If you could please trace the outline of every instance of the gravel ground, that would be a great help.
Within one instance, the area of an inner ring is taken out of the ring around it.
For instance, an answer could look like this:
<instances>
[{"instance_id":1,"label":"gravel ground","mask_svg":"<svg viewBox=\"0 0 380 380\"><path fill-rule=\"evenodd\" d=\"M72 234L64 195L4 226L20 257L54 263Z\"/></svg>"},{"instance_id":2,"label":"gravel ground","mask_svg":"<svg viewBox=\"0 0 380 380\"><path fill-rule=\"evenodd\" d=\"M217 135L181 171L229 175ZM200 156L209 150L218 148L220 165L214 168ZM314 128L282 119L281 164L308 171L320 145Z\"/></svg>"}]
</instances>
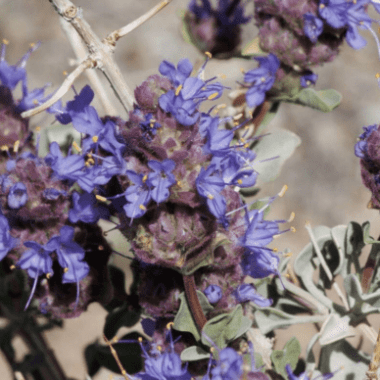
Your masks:
<instances>
[{"instance_id":1,"label":"gravel ground","mask_svg":"<svg viewBox=\"0 0 380 380\"><path fill-rule=\"evenodd\" d=\"M370 195L361 183L358 159L353 155L353 148L362 126L380 122L380 111L378 104L380 92L375 79L379 60L376 46L370 34L363 32L368 41L368 46L360 51L354 51L347 46L343 48L340 56L334 63L318 69L319 78L316 89L334 88L344 95L342 104L333 113L325 114L298 106L283 104L270 128L286 128L301 136L302 144L286 163L279 178L263 188L263 196L277 193L285 183L290 187L286 195L272 206L273 218L287 218L293 210L297 214L293 224L298 232L294 234L286 234L276 242L279 249L289 247L295 254L309 241L303 225L307 219L314 226L322 224L330 227L354 220L358 222L371 221L373 234L377 235L380 228L378 212L366 209ZM15 63L27 49L31 42L41 41L42 45L33 55L28 64L28 82L31 88L41 86L50 81L55 89L63 79L62 71L72 71L68 60L74 58L72 50L60 28L58 17L48 0L0 0L0 37L10 40L7 52L7 62ZM116 58L131 89L141 83L147 76L158 72L158 65L164 59L175 62L186 56L194 62L201 57L194 47L187 44L181 39L178 12L186 7L187 0L174 0L171 4L144 25L119 41L116 51ZM46 336L69 376L84 380L85 368L82 353L83 347L100 337L106 313L98 304L92 304L80 318L66 321L64 328L47 332ZM134 1L116 0L108 2L97 0L77 0L75 4L83 7L85 17L99 36L104 37L111 31L128 23L158 3L154 0ZM234 87L237 80L242 80L240 68L250 69L253 63L230 60L225 62L211 61L206 70L209 76L222 72L227 74L226 86ZM12 376L4 358L0 353L0 371L2 380L11 380ZM315 330L313 326L306 326L303 332L303 348ZM281 348L283 340L295 334L295 330L280 331L278 344ZM93 380L108 380L109 373L102 370ZM76 88L80 89L87 81L85 76L76 82ZM249 25L246 31L249 36L254 32L254 25ZM36 125L42 121L37 117L32 121ZM21 340L16 340L16 345L22 349ZM365 342L364 347L370 350L370 345ZM125 117L120 106L119 113ZM21 350L20 357L26 352ZM112 101L116 102L110 93Z\"/></svg>"}]
</instances>

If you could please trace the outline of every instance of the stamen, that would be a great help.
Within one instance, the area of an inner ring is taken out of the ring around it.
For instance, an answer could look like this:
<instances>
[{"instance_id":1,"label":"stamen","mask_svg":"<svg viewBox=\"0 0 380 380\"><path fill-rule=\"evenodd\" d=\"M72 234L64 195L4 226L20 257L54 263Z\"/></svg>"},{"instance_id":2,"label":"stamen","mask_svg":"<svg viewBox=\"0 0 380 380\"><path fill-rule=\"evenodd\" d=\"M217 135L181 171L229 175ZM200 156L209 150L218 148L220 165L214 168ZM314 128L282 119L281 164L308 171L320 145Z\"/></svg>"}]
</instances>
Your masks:
<instances>
[{"instance_id":1,"label":"stamen","mask_svg":"<svg viewBox=\"0 0 380 380\"><path fill-rule=\"evenodd\" d=\"M35 133L36 131L37 133L41 131L41 127L39 126L38 125L35 129Z\"/></svg>"},{"instance_id":2,"label":"stamen","mask_svg":"<svg viewBox=\"0 0 380 380\"><path fill-rule=\"evenodd\" d=\"M170 330L174 325L174 322L170 322L166 325L166 329Z\"/></svg>"},{"instance_id":3,"label":"stamen","mask_svg":"<svg viewBox=\"0 0 380 380\"><path fill-rule=\"evenodd\" d=\"M106 202L107 200L108 199L104 197L99 195L96 195L96 199L102 202Z\"/></svg>"},{"instance_id":4,"label":"stamen","mask_svg":"<svg viewBox=\"0 0 380 380\"><path fill-rule=\"evenodd\" d=\"M208 199L213 200L214 198L214 196L210 194L208 194L207 197ZM226 213L226 215L227 215L227 214Z\"/></svg>"},{"instance_id":5,"label":"stamen","mask_svg":"<svg viewBox=\"0 0 380 380\"><path fill-rule=\"evenodd\" d=\"M0 148L1 151L8 151L9 148L5 145L2 145Z\"/></svg>"},{"instance_id":6,"label":"stamen","mask_svg":"<svg viewBox=\"0 0 380 380\"><path fill-rule=\"evenodd\" d=\"M319 7L321 9L325 8L325 5L324 4L320 4Z\"/></svg>"},{"instance_id":7,"label":"stamen","mask_svg":"<svg viewBox=\"0 0 380 380\"><path fill-rule=\"evenodd\" d=\"M205 54L210 60L212 58L212 54L210 52L206 51Z\"/></svg>"},{"instance_id":8,"label":"stamen","mask_svg":"<svg viewBox=\"0 0 380 380\"><path fill-rule=\"evenodd\" d=\"M243 182L240 178L239 180L238 178L237 183L241 185Z\"/></svg>"},{"instance_id":9,"label":"stamen","mask_svg":"<svg viewBox=\"0 0 380 380\"><path fill-rule=\"evenodd\" d=\"M141 210L145 211L148 209L142 204L140 204L139 207Z\"/></svg>"},{"instance_id":10,"label":"stamen","mask_svg":"<svg viewBox=\"0 0 380 380\"><path fill-rule=\"evenodd\" d=\"M9 44L9 40L5 39L3 39L2 42L4 45L8 45Z\"/></svg>"},{"instance_id":11,"label":"stamen","mask_svg":"<svg viewBox=\"0 0 380 380\"><path fill-rule=\"evenodd\" d=\"M175 91L175 95L178 96L180 92L183 87L182 84L178 86Z\"/></svg>"},{"instance_id":12,"label":"stamen","mask_svg":"<svg viewBox=\"0 0 380 380\"><path fill-rule=\"evenodd\" d=\"M66 76L68 75L67 71L63 71L63 75Z\"/></svg>"},{"instance_id":13,"label":"stamen","mask_svg":"<svg viewBox=\"0 0 380 380\"><path fill-rule=\"evenodd\" d=\"M68 267L65 267L63 270L64 273L67 273L69 269Z\"/></svg>"},{"instance_id":14,"label":"stamen","mask_svg":"<svg viewBox=\"0 0 380 380\"><path fill-rule=\"evenodd\" d=\"M218 92L216 92L212 94L209 96L208 95L208 100L211 100L217 97L218 96Z\"/></svg>"},{"instance_id":15,"label":"stamen","mask_svg":"<svg viewBox=\"0 0 380 380\"><path fill-rule=\"evenodd\" d=\"M46 278L49 279L51 278L52 274L50 272L46 274Z\"/></svg>"},{"instance_id":16,"label":"stamen","mask_svg":"<svg viewBox=\"0 0 380 380\"><path fill-rule=\"evenodd\" d=\"M145 183L148 177L147 175L144 175L142 179L143 182Z\"/></svg>"},{"instance_id":17,"label":"stamen","mask_svg":"<svg viewBox=\"0 0 380 380\"><path fill-rule=\"evenodd\" d=\"M222 74L217 74L217 77L221 79L226 79L227 77L225 74L221 73Z\"/></svg>"},{"instance_id":18,"label":"stamen","mask_svg":"<svg viewBox=\"0 0 380 380\"><path fill-rule=\"evenodd\" d=\"M11 265L10 268L12 270L13 270L17 267L15 265Z\"/></svg>"},{"instance_id":19,"label":"stamen","mask_svg":"<svg viewBox=\"0 0 380 380\"><path fill-rule=\"evenodd\" d=\"M95 143L98 142L98 135L97 137L96 135L92 137L92 141Z\"/></svg>"},{"instance_id":20,"label":"stamen","mask_svg":"<svg viewBox=\"0 0 380 380\"><path fill-rule=\"evenodd\" d=\"M292 226L291 225L290 230L291 232L295 233L296 232L296 228Z\"/></svg>"}]
</instances>

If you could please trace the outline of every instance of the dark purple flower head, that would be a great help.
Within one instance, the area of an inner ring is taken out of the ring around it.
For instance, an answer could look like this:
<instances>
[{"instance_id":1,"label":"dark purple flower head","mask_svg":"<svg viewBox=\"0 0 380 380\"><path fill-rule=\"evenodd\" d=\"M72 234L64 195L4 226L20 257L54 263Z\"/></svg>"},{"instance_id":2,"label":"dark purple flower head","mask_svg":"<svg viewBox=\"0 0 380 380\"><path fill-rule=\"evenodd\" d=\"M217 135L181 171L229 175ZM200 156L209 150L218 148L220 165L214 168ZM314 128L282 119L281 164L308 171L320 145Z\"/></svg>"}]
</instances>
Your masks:
<instances>
[{"instance_id":1,"label":"dark purple flower head","mask_svg":"<svg viewBox=\"0 0 380 380\"><path fill-rule=\"evenodd\" d=\"M168 159L166 159L160 163L160 162L153 160L149 161L148 166L155 172L148 175L148 179L153 187L152 194L152 199L158 203L160 203L168 199L170 194L169 189L176 181L174 176L171 172L175 167L175 161Z\"/></svg>"},{"instance_id":2,"label":"dark purple flower head","mask_svg":"<svg viewBox=\"0 0 380 380\"><path fill-rule=\"evenodd\" d=\"M256 69L247 72L244 77L244 81L252 84L248 90L246 94L246 100L249 107L255 107L259 105L264 102L265 98L265 94L273 85L275 81L275 76L278 69L280 65L280 61L278 59L275 55L271 53L268 57L258 57L254 59L260 63L260 67Z\"/></svg>"},{"instance_id":3,"label":"dark purple flower head","mask_svg":"<svg viewBox=\"0 0 380 380\"><path fill-rule=\"evenodd\" d=\"M18 182L10 188L7 199L7 203L9 208L14 209L18 209L22 207L27 203L28 199L27 189L25 185L21 182Z\"/></svg>"},{"instance_id":4,"label":"dark purple flower head","mask_svg":"<svg viewBox=\"0 0 380 380\"><path fill-rule=\"evenodd\" d=\"M272 305L273 301L264 297L257 293L257 292L253 284L243 284L238 287L235 292L235 296L239 302L243 303L244 302L249 302L247 301L253 302L260 307L268 307Z\"/></svg>"},{"instance_id":5,"label":"dark purple flower head","mask_svg":"<svg viewBox=\"0 0 380 380\"><path fill-rule=\"evenodd\" d=\"M204 293L211 304L214 304L218 302L222 297L222 289L217 285L209 285L204 291Z\"/></svg>"},{"instance_id":6,"label":"dark purple flower head","mask_svg":"<svg viewBox=\"0 0 380 380\"><path fill-rule=\"evenodd\" d=\"M321 34L323 31L323 27L324 25L322 20L311 13L307 13L303 15L304 21L304 31L305 35L309 38L311 42L316 43L318 38Z\"/></svg>"},{"instance_id":7,"label":"dark purple flower head","mask_svg":"<svg viewBox=\"0 0 380 380\"><path fill-rule=\"evenodd\" d=\"M310 71L307 71L302 77L301 75L300 82L301 86L305 88L310 86L311 85L315 85L316 82L318 78L318 75Z\"/></svg>"},{"instance_id":8,"label":"dark purple flower head","mask_svg":"<svg viewBox=\"0 0 380 380\"><path fill-rule=\"evenodd\" d=\"M10 235L10 230L7 218L5 216L1 215L0 216L0 261L6 256L8 252L14 248L17 244L18 240L14 238Z\"/></svg>"}]
</instances>

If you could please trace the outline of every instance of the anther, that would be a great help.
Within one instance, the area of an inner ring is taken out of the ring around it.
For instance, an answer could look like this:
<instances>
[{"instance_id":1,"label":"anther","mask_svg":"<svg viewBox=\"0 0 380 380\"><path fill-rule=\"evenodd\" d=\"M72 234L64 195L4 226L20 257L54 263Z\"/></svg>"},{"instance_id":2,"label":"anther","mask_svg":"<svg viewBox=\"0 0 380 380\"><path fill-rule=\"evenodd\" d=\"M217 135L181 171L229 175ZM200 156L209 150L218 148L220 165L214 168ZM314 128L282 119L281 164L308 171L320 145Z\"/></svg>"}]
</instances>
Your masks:
<instances>
[{"instance_id":1,"label":"anther","mask_svg":"<svg viewBox=\"0 0 380 380\"><path fill-rule=\"evenodd\" d=\"M15 265L11 265L10 268L12 270L13 270L17 267Z\"/></svg>"},{"instance_id":2,"label":"anther","mask_svg":"<svg viewBox=\"0 0 380 380\"><path fill-rule=\"evenodd\" d=\"M138 340L141 344L143 340L141 337L138 337Z\"/></svg>"},{"instance_id":3,"label":"anther","mask_svg":"<svg viewBox=\"0 0 380 380\"><path fill-rule=\"evenodd\" d=\"M70 268L66 267L63 269L64 273L67 273L69 269Z\"/></svg>"},{"instance_id":4,"label":"anther","mask_svg":"<svg viewBox=\"0 0 380 380\"><path fill-rule=\"evenodd\" d=\"M32 49L36 44L35 43L30 43L29 45Z\"/></svg>"},{"instance_id":5,"label":"anther","mask_svg":"<svg viewBox=\"0 0 380 380\"><path fill-rule=\"evenodd\" d=\"M98 136L94 136L93 135L92 140L94 143L98 142Z\"/></svg>"},{"instance_id":6,"label":"anther","mask_svg":"<svg viewBox=\"0 0 380 380\"><path fill-rule=\"evenodd\" d=\"M107 200L108 199L104 197L99 195L96 195L96 199L102 202L106 202Z\"/></svg>"},{"instance_id":7,"label":"anther","mask_svg":"<svg viewBox=\"0 0 380 380\"><path fill-rule=\"evenodd\" d=\"M205 54L210 60L212 58L212 54L210 52L206 51Z\"/></svg>"},{"instance_id":8,"label":"anther","mask_svg":"<svg viewBox=\"0 0 380 380\"><path fill-rule=\"evenodd\" d=\"M214 347L210 347L210 351L212 354L215 350L215 348Z\"/></svg>"},{"instance_id":9,"label":"anther","mask_svg":"<svg viewBox=\"0 0 380 380\"><path fill-rule=\"evenodd\" d=\"M140 204L139 207L140 209L145 211L148 209L142 204Z\"/></svg>"},{"instance_id":10,"label":"anther","mask_svg":"<svg viewBox=\"0 0 380 380\"><path fill-rule=\"evenodd\" d=\"M82 150L77 143L77 142L74 141L72 144L72 145L76 151L77 150L78 152L82 152Z\"/></svg>"},{"instance_id":11,"label":"anther","mask_svg":"<svg viewBox=\"0 0 380 380\"><path fill-rule=\"evenodd\" d=\"M48 279L50 278L52 274L51 273L47 273L46 276L47 280Z\"/></svg>"},{"instance_id":12,"label":"anther","mask_svg":"<svg viewBox=\"0 0 380 380\"><path fill-rule=\"evenodd\" d=\"M207 197L208 199L213 200L214 198L214 196L210 194L208 194Z\"/></svg>"},{"instance_id":13,"label":"anther","mask_svg":"<svg viewBox=\"0 0 380 380\"><path fill-rule=\"evenodd\" d=\"M166 329L170 330L174 325L174 322L170 322L166 325Z\"/></svg>"},{"instance_id":14,"label":"anther","mask_svg":"<svg viewBox=\"0 0 380 380\"><path fill-rule=\"evenodd\" d=\"M20 142L18 139L14 144L13 149L14 153L17 153L19 148Z\"/></svg>"},{"instance_id":15,"label":"anther","mask_svg":"<svg viewBox=\"0 0 380 380\"><path fill-rule=\"evenodd\" d=\"M319 7L321 9L325 8L325 5L324 4L320 4Z\"/></svg>"},{"instance_id":16,"label":"anther","mask_svg":"<svg viewBox=\"0 0 380 380\"><path fill-rule=\"evenodd\" d=\"M148 177L147 175L144 175L142 179L143 182L145 183Z\"/></svg>"},{"instance_id":17,"label":"anther","mask_svg":"<svg viewBox=\"0 0 380 380\"><path fill-rule=\"evenodd\" d=\"M0 148L1 151L8 151L9 149L6 145L2 145Z\"/></svg>"},{"instance_id":18,"label":"anther","mask_svg":"<svg viewBox=\"0 0 380 380\"><path fill-rule=\"evenodd\" d=\"M176 183L178 187L182 187L182 182L181 181L177 181L177 183Z\"/></svg>"},{"instance_id":19,"label":"anther","mask_svg":"<svg viewBox=\"0 0 380 380\"><path fill-rule=\"evenodd\" d=\"M63 71L63 75L66 76L68 75L67 71Z\"/></svg>"},{"instance_id":20,"label":"anther","mask_svg":"<svg viewBox=\"0 0 380 380\"><path fill-rule=\"evenodd\" d=\"M290 231L294 233L296 232L296 228L292 226L291 228L290 226Z\"/></svg>"},{"instance_id":21,"label":"anther","mask_svg":"<svg viewBox=\"0 0 380 380\"><path fill-rule=\"evenodd\" d=\"M240 68L240 70L244 75L245 73L245 69L244 68Z\"/></svg>"},{"instance_id":22,"label":"anther","mask_svg":"<svg viewBox=\"0 0 380 380\"><path fill-rule=\"evenodd\" d=\"M9 44L9 40L5 39L2 40L3 44L8 45Z\"/></svg>"},{"instance_id":23,"label":"anther","mask_svg":"<svg viewBox=\"0 0 380 380\"><path fill-rule=\"evenodd\" d=\"M273 248L272 251L276 253L277 251L278 253L278 248Z\"/></svg>"},{"instance_id":24,"label":"anther","mask_svg":"<svg viewBox=\"0 0 380 380\"><path fill-rule=\"evenodd\" d=\"M295 217L295 213L293 212L291 212L291 214L288 220L286 221L288 222L292 222L293 221Z\"/></svg>"},{"instance_id":25,"label":"anther","mask_svg":"<svg viewBox=\"0 0 380 380\"><path fill-rule=\"evenodd\" d=\"M181 85L179 85L176 89L175 91L175 95L178 96L183 86Z\"/></svg>"},{"instance_id":26,"label":"anther","mask_svg":"<svg viewBox=\"0 0 380 380\"><path fill-rule=\"evenodd\" d=\"M265 83L266 82L266 78L265 77L261 77L260 79L262 83Z\"/></svg>"},{"instance_id":27,"label":"anther","mask_svg":"<svg viewBox=\"0 0 380 380\"><path fill-rule=\"evenodd\" d=\"M288 188L287 184L286 186L285 184L281 190L278 195L279 197L283 197Z\"/></svg>"},{"instance_id":28,"label":"anther","mask_svg":"<svg viewBox=\"0 0 380 380\"><path fill-rule=\"evenodd\" d=\"M226 79L228 77L224 74L217 74L218 78L222 79Z\"/></svg>"},{"instance_id":29,"label":"anther","mask_svg":"<svg viewBox=\"0 0 380 380\"><path fill-rule=\"evenodd\" d=\"M37 133L41 131L41 127L39 126L38 125L35 129L35 133L36 131Z\"/></svg>"},{"instance_id":30,"label":"anther","mask_svg":"<svg viewBox=\"0 0 380 380\"><path fill-rule=\"evenodd\" d=\"M162 348L159 344L157 347L157 350L161 352L162 350Z\"/></svg>"},{"instance_id":31,"label":"anther","mask_svg":"<svg viewBox=\"0 0 380 380\"><path fill-rule=\"evenodd\" d=\"M208 100L211 100L217 97L218 96L218 92L216 92L212 94L209 96L208 95Z\"/></svg>"},{"instance_id":32,"label":"anther","mask_svg":"<svg viewBox=\"0 0 380 380\"><path fill-rule=\"evenodd\" d=\"M289 252L283 255L285 257L292 257L293 255L293 253L291 252Z\"/></svg>"},{"instance_id":33,"label":"anther","mask_svg":"<svg viewBox=\"0 0 380 380\"><path fill-rule=\"evenodd\" d=\"M38 100L34 99L33 102L34 105L39 105L39 104Z\"/></svg>"},{"instance_id":34,"label":"anther","mask_svg":"<svg viewBox=\"0 0 380 380\"><path fill-rule=\"evenodd\" d=\"M103 249L104 251L104 247L101 245L99 245L98 248L98 250L102 251Z\"/></svg>"},{"instance_id":35,"label":"anther","mask_svg":"<svg viewBox=\"0 0 380 380\"><path fill-rule=\"evenodd\" d=\"M237 182L240 186L243 182L241 179L238 179Z\"/></svg>"}]
</instances>

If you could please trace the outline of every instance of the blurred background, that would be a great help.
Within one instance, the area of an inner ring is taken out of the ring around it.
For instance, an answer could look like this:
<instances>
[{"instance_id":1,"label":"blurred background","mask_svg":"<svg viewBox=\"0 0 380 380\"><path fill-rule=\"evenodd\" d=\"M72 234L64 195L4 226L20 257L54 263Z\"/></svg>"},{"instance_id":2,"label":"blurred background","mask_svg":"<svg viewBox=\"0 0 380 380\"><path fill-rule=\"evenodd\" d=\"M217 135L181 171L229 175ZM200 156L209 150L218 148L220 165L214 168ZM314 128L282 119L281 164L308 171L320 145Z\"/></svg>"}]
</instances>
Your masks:
<instances>
[{"instance_id":1,"label":"blurred background","mask_svg":"<svg viewBox=\"0 0 380 380\"><path fill-rule=\"evenodd\" d=\"M372 35L363 31L362 35L368 40L368 46L357 52L345 45L336 61L314 70L319 76L316 89L334 88L343 94L343 101L337 109L327 114L307 108L289 104L282 104L278 114L269 128L285 128L297 134L302 140L302 144L285 164L279 177L262 188L261 196L270 196L278 192L285 183L289 186L286 196L273 203L270 217L274 219L287 219L293 210L297 216L292 224L297 230L296 234L288 233L275 241L280 251L287 246L295 256L308 242L308 236L303 224L309 220L312 226L323 225L331 227L354 220L361 223L369 219L373 236L377 237L380 232L380 218L377 211L367 209L370 194L361 183L359 159L354 156L354 145L364 126L380 122L380 94L375 75L380 70L378 50ZM71 47L60 27L59 18L48 0L0 0L0 39L6 38L9 42L6 59L12 65L27 51L30 43L41 41L42 45L31 57L27 65L29 89L41 87L48 82L52 83L51 91L59 86L64 78L63 71L72 72L70 61L76 58ZM117 43L115 56L129 86L133 89L150 75L158 73L158 67L163 58L176 64L182 58L187 57L194 63L202 59L201 54L192 46L185 43L180 34L181 23L179 12L187 7L188 0L174 0L164 10ZM65 321L63 329L56 329L46 333L46 337L69 377L84 379L86 371L83 353L84 346L101 338L106 312L99 304L93 304L79 318ZM129 0L74 0L75 5L83 7L84 16L100 38L140 16L157 4L158 0L133 1ZM228 76L222 83L236 89L236 81L242 81L241 67L247 70L256 67L254 62L233 59L226 61L211 60L206 71L208 78L222 72ZM285 339L300 333L300 326L278 332L277 345L282 348ZM0 351L0 371L2 380L14 379L6 362ZM316 331L313 325L303 327L301 341L303 349ZM252 22L244 28L244 38L246 42L255 36L255 28ZM31 120L32 126L49 125L52 120L37 116ZM104 81L106 89L114 104L118 106L122 118L126 118L125 112L109 89L108 83ZM89 82L83 74L74 85L78 91ZM109 380L110 373L102 369L93 380ZM20 349L20 359L25 353L21 339L15 342ZM122 267L127 263L116 257L113 262ZM363 347L371 352L371 346L366 340ZM123 249L123 242L117 242L115 248ZM249 2L247 13L252 12L254 6ZM370 320L378 327L376 317ZM101 107L97 106L98 112L102 115ZM72 92L65 99L73 98Z\"/></svg>"}]
</instances>

